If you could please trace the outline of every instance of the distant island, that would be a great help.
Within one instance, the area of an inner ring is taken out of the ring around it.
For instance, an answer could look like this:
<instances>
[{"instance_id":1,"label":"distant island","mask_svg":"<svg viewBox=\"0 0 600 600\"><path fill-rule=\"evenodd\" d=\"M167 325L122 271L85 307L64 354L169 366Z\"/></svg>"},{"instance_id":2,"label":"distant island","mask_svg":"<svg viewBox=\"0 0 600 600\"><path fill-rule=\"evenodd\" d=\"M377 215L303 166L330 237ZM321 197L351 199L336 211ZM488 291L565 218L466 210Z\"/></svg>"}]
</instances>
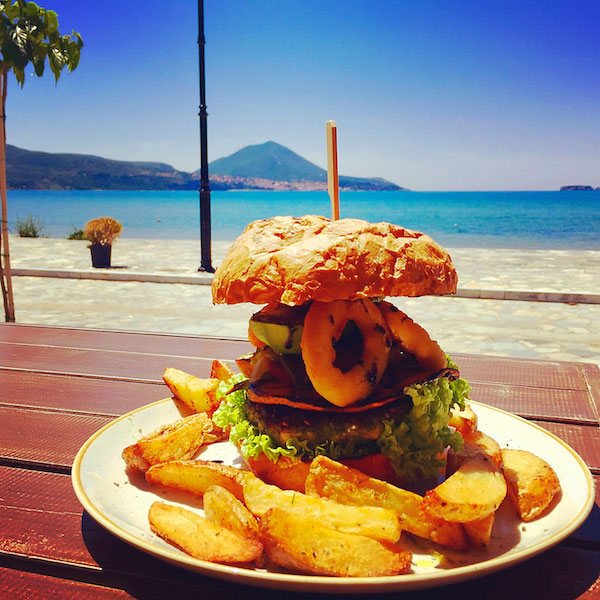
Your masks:
<instances>
[{"instance_id":1,"label":"distant island","mask_svg":"<svg viewBox=\"0 0 600 600\"><path fill-rule=\"evenodd\" d=\"M585 185L569 185L565 186L561 186L560 191L599 191L600 187L598 187L594 188L593 186Z\"/></svg>"},{"instance_id":2,"label":"distant island","mask_svg":"<svg viewBox=\"0 0 600 600\"><path fill-rule=\"evenodd\" d=\"M118 161L91 155L54 153L26 150L7 144L6 151L7 188L12 189L67 190L197 190L199 186L199 170L192 173L177 170L168 164L152 162ZM286 191L290 190L313 191L327 189L327 172L284 146L273 142L248 146L229 156L217 159L208 165L211 190L265 190ZM340 190L398 191L406 189L380 178L364 178L339 176Z\"/></svg>"}]
</instances>

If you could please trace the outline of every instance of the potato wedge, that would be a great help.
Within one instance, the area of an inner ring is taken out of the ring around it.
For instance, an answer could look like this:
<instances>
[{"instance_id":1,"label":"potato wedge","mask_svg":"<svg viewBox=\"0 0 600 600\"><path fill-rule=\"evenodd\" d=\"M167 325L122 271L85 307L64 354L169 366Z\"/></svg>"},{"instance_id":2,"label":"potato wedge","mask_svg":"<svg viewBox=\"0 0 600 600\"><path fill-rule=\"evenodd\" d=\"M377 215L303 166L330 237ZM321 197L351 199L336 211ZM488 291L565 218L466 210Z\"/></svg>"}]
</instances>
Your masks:
<instances>
[{"instance_id":1,"label":"potato wedge","mask_svg":"<svg viewBox=\"0 0 600 600\"><path fill-rule=\"evenodd\" d=\"M163 374L163 379L176 399L182 402L191 409L197 412L205 412L212 414L220 404L220 400L217 400L216 393L220 380L215 378L202 379L175 368L166 367Z\"/></svg>"},{"instance_id":2,"label":"potato wedge","mask_svg":"<svg viewBox=\"0 0 600 600\"><path fill-rule=\"evenodd\" d=\"M243 500L243 491L242 486L246 478L253 478L252 473L223 464L199 460L188 461L172 461L151 467L146 473L146 481L152 484L157 484L183 491L202 497L211 486L217 485L228 490L239 500Z\"/></svg>"},{"instance_id":3,"label":"potato wedge","mask_svg":"<svg viewBox=\"0 0 600 600\"><path fill-rule=\"evenodd\" d=\"M269 459L264 453L260 453L258 457L249 457L246 461L249 468L262 480L267 483L275 485L282 489L294 490L301 492L305 492L305 481L308 474L310 463L282 456L275 462Z\"/></svg>"},{"instance_id":4,"label":"potato wedge","mask_svg":"<svg viewBox=\"0 0 600 600\"><path fill-rule=\"evenodd\" d=\"M262 538L266 553L276 564L306 573L340 576L352 576L363 577L395 575L407 572L411 566L412 556L410 552L391 544L360 535L345 533L327 528L316 518L301 518L295 513L275 508L268 511L261 519Z\"/></svg>"},{"instance_id":5,"label":"potato wedge","mask_svg":"<svg viewBox=\"0 0 600 600\"><path fill-rule=\"evenodd\" d=\"M151 506L148 517L151 529L155 533L170 543L175 545L193 557L208 561L220 563L242 563L254 561L262 555L263 547L261 542L256 539L246 538L223 527L211 522L197 514L181 507L170 505L160 502L154 502Z\"/></svg>"},{"instance_id":6,"label":"potato wedge","mask_svg":"<svg viewBox=\"0 0 600 600\"><path fill-rule=\"evenodd\" d=\"M463 524L463 528L465 532L470 545L473 548L482 550L486 548L489 544L496 513L493 513L480 520L468 522Z\"/></svg>"},{"instance_id":7,"label":"potato wedge","mask_svg":"<svg viewBox=\"0 0 600 600\"><path fill-rule=\"evenodd\" d=\"M463 529L458 523L450 523L426 513L421 507L423 497L415 493L402 489L383 481L368 476L357 470L320 455L312 461L306 483L306 491L308 495L324 497L342 504L365 506L377 506L393 510L398 514L401 528L415 535L458 550L467 550L467 541Z\"/></svg>"},{"instance_id":8,"label":"potato wedge","mask_svg":"<svg viewBox=\"0 0 600 600\"><path fill-rule=\"evenodd\" d=\"M239 500L228 490L220 486L211 486L204 494L203 500L205 515L208 520L224 527L244 537L259 539L259 527L256 517L250 513L243 503Z\"/></svg>"},{"instance_id":9,"label":"potato wedge","mask_svg":"<svg viewBox=\"0 0 600 600\"><path fill-rule=\"evenodd\" d=\"M401 530L397 514L393 511L384 508L368 506L351 506L340 504L326 499L306 495L300 492L289 490L282 490L275 486L267 484L257 478L248 479L243 484L244 501L247 507L254 515L262 518L270 509L279 508L299 519L305 519L312 518L317 520L325 527L347 533L358 534L384 541L395 542L400 538Z\"/></svg>"},{"instance_id":10,"label":"potato wedge","mask_svg":"<svg viewBox=\"0 0 600 600\"><path fill-rule=\"evenodd\" d=\"M229 380L234 374L233 369L226 363L216 359L212 362L210 377L219 380L220 382Z\"/></svg>"},{"instance_id":11,"label":"potato wedge","mask_svg":"<svg viewBox=\"0 0 600 600\"><path fill-rule=\"evenodd\" d=\"M507 487L503 476L492 460L482 455L466 459L456 472L435 488L426 493L421 507L431 515L453 522L464 523L481 520L493 513L499 507L507 492Z\"/></svg>"},{"instance_id":12,"label":"potato wedge","mask_svg":"<svg viewBox=\"0 0 600 600\"><path fill-rule=\"evenodd\" d=\"M555 472L547 462L528 451L513 449L502 449L502 455L504 466L504 476L508 485L508 493L516 507L523 521L530 521L536 518L546 509L560 489L560 483Z\"/></svg>"},{"instance_id":13,"label":"potato wedge","mask_svg":"<svg viewBox=\"0 0 600 600\"><path fill-rule=\"evenodd\" d=\"M492 438L479 430L464 437L464 445L461 451L457 453L450 451L447 457L447 465L446 476L448 477L454 473L466 459L482 455L490 458L500 470L502 467L502 456L499 444Z\"/></svg>"},{"instance_id":14,"label":"potato wedge","mask_svg":"<svg viewBox=\"0 0 600 600\"><path fill-rule=\"evenodd\" d=\"M477 416L469 405L467 404L464 409L452 408L449 426L453 427L465 437L469 436L476 432L478 427L478 420Z\"/></svg>"},{"instance_id":15,"label":"potato wedge","mask_svg":"<svg viewBox=\"0 0 600 600\"><path fill-rule=\"evenodd\" d=\"M125 448L122 453L122 457L130 468L145 472L153 465L169 461L181 459L191 459L202 446L218 441L223 438L222 430L215 425L206 413L199 413L185 417L165 426L154 432L142 438L135 443Z\"/></svg>"}]
</instances>

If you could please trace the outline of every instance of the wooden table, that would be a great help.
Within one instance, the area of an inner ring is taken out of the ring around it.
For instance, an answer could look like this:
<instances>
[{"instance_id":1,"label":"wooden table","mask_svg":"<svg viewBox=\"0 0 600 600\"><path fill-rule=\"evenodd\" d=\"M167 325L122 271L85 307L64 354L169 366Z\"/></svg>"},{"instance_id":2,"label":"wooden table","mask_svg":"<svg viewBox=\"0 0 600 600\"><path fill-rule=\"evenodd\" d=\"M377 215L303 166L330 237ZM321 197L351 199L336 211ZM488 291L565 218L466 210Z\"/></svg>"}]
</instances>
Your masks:
<instances>
[{"instance_id":1,"label":"wooden table","mask_svg":"<svg viewBox=\"0 0 600 600\"><path fill-rule=\"evenodd\" d=\"M206 378L213 358L232 359L250 349L242 340L0 324L0 598L22 599L43 598L280 598L282 592L246 587L201 576L164 563L120 541L95 523L82 509L71 488L70 470L75 454L88 437L119 414L169 395L161 379L164 366L174 366ZM600 479L600 370L594 365L460 355L454 357L473 387L472 398L524 416L564 439L581 455L591 469L598 491ZM457 585L405 594L406 598L600 598L600 497L596 490L596 504L588 520L564 542L538 556L500 572ZM299 596L286 591L287 598Z\"/></svg>"}]
</instances>

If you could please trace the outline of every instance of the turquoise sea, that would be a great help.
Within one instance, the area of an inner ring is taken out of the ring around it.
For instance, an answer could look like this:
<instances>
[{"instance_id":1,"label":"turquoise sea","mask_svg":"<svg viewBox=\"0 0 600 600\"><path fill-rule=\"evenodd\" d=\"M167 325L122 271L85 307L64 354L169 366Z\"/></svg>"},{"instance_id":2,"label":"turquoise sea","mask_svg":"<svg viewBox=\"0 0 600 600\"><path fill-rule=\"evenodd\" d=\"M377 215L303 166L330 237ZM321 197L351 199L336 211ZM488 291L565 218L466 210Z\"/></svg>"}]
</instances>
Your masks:
<instances>
[{"instance_id":1,"label":"turquoise sea","mask_svg":"<svg viewBox=\"0 0 600 600\"><path fill-rule=\"evenodd\" d=\"M541 249L547 248L600 250L600 191L575 191L571 192L344 192L340 194L341 217L353 217L376 221L388 221L427 233L447 247L516 248ZM101 216L112 216L123 223L123 238L199 239L199 194L192 191L18 191L8 192L9 229L15 232L15 219L23 219L30 215L44 224L43 236L65 238L75 228L82 228L87 220ZM332 214L327 192L232 192L211 193L212 240L233 240L250 221L275 215Z\"/></svg>"}]
</instances>

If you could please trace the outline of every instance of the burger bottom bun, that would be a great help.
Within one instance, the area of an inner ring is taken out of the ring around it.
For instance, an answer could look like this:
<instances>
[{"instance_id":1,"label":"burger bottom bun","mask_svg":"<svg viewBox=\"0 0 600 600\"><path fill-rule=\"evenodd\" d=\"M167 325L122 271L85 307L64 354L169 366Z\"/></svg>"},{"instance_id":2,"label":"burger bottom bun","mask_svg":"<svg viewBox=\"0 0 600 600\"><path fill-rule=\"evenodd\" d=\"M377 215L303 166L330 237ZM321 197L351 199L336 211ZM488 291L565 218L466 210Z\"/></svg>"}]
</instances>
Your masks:
<instances>
[{"instance_id":1,"label":"burger bottom bun","mask_svg":"<svg viewBox=\"0 0 600 600\"><path fill-rule=\"evenodd\" d=\"M310 467L311 462L281 457L275 462L271 461L266 455L261 453L259 457L246 459L247 465L254 474L267 483L275 485L283 489L288 489L301 492L305 492L305 483ZM356 469L368 476L398 485L402 485L402 480L395 473L388 458L381 454L377 454L353 459L341 459L339 462Z\"/></svg>"}]
</instances>

